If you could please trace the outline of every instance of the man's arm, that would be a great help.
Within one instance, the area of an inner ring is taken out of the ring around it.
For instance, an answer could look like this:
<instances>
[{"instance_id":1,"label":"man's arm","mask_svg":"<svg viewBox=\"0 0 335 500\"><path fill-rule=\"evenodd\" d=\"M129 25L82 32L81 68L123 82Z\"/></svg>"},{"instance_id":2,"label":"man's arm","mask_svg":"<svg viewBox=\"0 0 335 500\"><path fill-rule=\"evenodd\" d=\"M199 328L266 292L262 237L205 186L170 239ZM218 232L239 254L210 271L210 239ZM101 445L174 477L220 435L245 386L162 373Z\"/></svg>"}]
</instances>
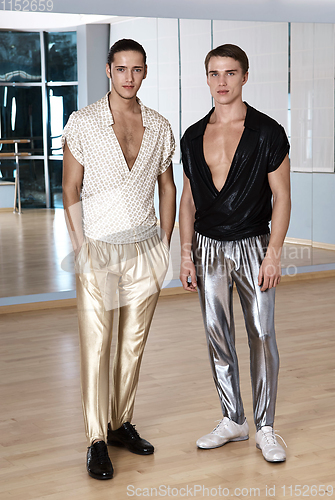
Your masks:
<instances>
[{"instance_id":1,"label":"man's arm","mask_svg":"<svg viewBox=\"0 0 335 500\"><path fill-rule=\"evenodd\" d=\"M63 190L63 204L65 212L65 217L67 226L75 254L77 255L83 243L84 239L82 227L82 212L80 200L80 196L83 178L84 170L83 166L75 159L66 143L65 144L63 158L63 180L62 184Z\"/></svg>"},{"instance_id":2,"label":"man's arm","mask_svg":"<svg viewBox=\"0 0 335 500\"><path fill-rule=\"evenodd\" d=\"M173 178L173 172L172 163L165 172L158 177L159 206L161 234L163 242L169 247L175 220L176 210L176 189Z\"/></svg>"},{"instance_id":3,"label":"man's arm","mask_svg":"<svg viewBox=\"0 0 335 500\"><path fill-rule=\"evenodd\" d=\"M180 204L179 221L180 231L181 253L181 262L180 279L185 290L190 291L196 291L197 284L195 267L191 256L192 250L192 241L194 233L195 207L192 193L189 180L184 172L183 190ZM187 279L190 275L191 279L191 283L188 283Z\"/></svg>"},{"instance_id":4,"label":"man's arm","mask_svg":"<svg viewBox=\"0 0 335 500\"><path fill-rule=\"evenodd\" d=\"M277 170L268 174L268 178L273 197L273 207L271 223L271 234L268 248L259 272L258 283L261 287L261 291L274 287L280 282L281 274L281 263L280 258L284 241L289 224L291 207L290 192L290 166L288 154Z\"/></svg>"}]
</instances>

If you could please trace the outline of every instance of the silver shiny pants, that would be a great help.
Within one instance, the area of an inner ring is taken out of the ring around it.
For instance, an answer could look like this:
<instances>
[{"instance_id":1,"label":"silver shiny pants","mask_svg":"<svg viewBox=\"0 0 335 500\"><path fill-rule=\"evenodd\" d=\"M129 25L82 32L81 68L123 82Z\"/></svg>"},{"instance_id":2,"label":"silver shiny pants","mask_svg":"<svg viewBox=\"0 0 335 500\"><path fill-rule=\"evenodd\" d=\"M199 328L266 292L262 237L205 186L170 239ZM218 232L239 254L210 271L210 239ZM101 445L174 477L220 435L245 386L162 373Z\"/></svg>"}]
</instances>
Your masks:
<instances>
[{"instance_id":1,"label":"silver shiny pants","mask_svg":"<svg viewBox=\"0 0 335 500\"><path fill-rule=\"evenodd\" d=\"M88 239L81 249L76 261L76 281L81 363L81 378L82 402L86 434L89 446L94 440L106 440L109 411L111 408L111 424L113 431L127 421L131 422L132 418L141 362L152 319L160 291L167 269L169 257L169 251L157 234L153 238L136 243L119 245ZM118 313L118 327L116 349L113 365L112 394L109 398L109 370L114 310Z\"/></svg>"},{"instance_id":2,"label":"silver shiny pants","mask_svg":"<svg viewBox=\"0 0 335 500\"><path fill-rule=\"evenodd\" d=\"M273 425L274 419L279 363L279 359L275 336L274 323L275 288L261 292L258 283L259 268L265 255L270 235L265 235L234 241L217 241L195 233L193 245L193 256L196 269L199 295L204 322L213 377L221 402L223 415L242 425L245 418L243 405L240 392L238 361L235 348L235 333L233 311L233 286L235 282L243 310L250 351L250 366L253 400L254 419L257 430L266 425Z\"/></svg>"}]
</instances>

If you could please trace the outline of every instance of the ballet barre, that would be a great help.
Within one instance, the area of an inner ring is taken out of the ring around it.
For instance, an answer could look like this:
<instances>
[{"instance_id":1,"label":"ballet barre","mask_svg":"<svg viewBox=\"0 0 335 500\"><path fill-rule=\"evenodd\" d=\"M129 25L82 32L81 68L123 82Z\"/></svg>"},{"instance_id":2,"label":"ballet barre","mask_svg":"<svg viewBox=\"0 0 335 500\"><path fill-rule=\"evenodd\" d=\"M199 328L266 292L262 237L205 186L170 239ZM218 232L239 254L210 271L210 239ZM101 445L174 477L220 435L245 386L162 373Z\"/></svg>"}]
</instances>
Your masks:
<instances>
[{"instance_id":1,"label":"ballet barre","mask_svg":"<svg viewBox=\"0 0 335 500\"><path fill-rule=\"evenodd\" d=\"M19 179L20 181L19 164L19 157L26 157L31 155L31 153L25 152L19 152L18 147L19 144L24 144L32 142L28 139L0 139L0 144L14 144L14 152L10 152L0 153L0 159L11 159L15 157L16 167L15 185L14 202L14 208L13 213L22 214L21 205L20 186Z\"/></svg>"}]
</instances>

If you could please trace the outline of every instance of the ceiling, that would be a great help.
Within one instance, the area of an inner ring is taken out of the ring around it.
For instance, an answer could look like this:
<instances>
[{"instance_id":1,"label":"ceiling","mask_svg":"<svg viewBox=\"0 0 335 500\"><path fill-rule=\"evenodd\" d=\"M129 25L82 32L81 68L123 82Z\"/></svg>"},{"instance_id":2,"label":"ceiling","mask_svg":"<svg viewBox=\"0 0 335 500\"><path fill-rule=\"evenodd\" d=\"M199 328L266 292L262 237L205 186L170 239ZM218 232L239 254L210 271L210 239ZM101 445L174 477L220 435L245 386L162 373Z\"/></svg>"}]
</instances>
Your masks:
<instances>
[{"instance_id":1,"label":"ceiling","mask_svg":"<svg viewBox=\"0 0 335 500\"><path fill-rule=\"evenodd\" d=\"M306 22L320 22L335 23L335 0L98 0L94 2L90 0L53 0L53 6L52 13L13 12L4 10L0 11L0 28L33 29L74 26L95 22L118 22L121 20L116 16L186 18L259 21ZM72 14L65 16L58 15L59 13ZM92 14L99 15L99 17L91 16Z\"/></svg>"},{"instance_id":2,"label":"ceiling","mask_svg":"<svg viewBox=\"0 0 335 500\"><path fill-rule=\"evenodd\" d=\"M335 23L335 0L99 0L94 2L90 0L54 0L54 12L90 14L105 14L123 16L158 17L214 19L237 20L272 21L311 22L322 22Z\"/></svg>"},{"instance_id":3,"label":"ceiling","mask_svg":"<svg viewBox=\"0 0 335 500\"><path fill-rule=\"evenodd\" d=\"M111 24L131 18L127 17L124 17L105 15L69 14L61 13L15 12L7 11L0 11L0 29L33 30L41 30L64 29L73 28L81 25L95 23L93 24L106 23Z\"/></svg>"}]
</instances>

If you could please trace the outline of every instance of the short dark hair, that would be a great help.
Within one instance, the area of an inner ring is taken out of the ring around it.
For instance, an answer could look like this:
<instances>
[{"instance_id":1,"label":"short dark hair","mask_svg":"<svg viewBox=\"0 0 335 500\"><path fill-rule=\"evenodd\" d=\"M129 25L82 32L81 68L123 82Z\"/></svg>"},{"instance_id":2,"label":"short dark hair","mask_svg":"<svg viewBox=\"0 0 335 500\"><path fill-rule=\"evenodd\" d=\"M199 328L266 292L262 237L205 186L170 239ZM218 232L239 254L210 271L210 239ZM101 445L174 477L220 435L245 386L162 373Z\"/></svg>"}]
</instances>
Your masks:
<instances>
[{"instance_id":1,"label":"short dark hair","mask_svg":"<svg viewBox=\"0 0 335 500\"><path fill-rule=\"evenodd\" d=\"M204 62L207 76L208 74L208 68L209 62L212 57L230 57L234 59L240 63L244 75L248 71L249 67L249 63L248 58L245 52L239 47L235 45L231 44L225 44L211 50L207 55Z\"/></svg>"},{"instance_id":2,"label":"short dark hair","mask_svg":"<svg viewBox=\"0 0 335 500\"><path fill-rule=\"evenodd\" d=\"M114 54L118 52L125 51L135 51L140 53L143 55L144 63L145 65L146 63L146 53L142 45L137 42L137 41L130 39L120 39L111 46L109 50L107 62L110 67L114 59Z\"/></svg>"}]
</instances>

